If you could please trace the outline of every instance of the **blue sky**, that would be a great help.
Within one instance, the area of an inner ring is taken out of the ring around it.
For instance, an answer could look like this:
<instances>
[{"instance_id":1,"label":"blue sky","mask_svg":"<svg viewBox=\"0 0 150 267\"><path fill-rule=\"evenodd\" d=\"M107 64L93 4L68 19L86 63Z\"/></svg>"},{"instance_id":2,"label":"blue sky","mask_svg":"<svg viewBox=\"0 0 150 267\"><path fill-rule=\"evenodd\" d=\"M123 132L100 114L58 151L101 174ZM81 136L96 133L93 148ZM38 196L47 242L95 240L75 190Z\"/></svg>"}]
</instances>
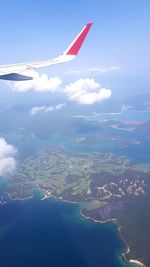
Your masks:
<instances>
[{"instance_id":1,"label":"blue sky","mask_svg":"<svg viewBox=\"0 0 150 267\"><path fill-rule=\"evenodd\" d=\"M66 0L24 0L20 1L18 0L6 1L1 0L0 19L0 32L1 46L0 53L1 65L6 64L50 58L56 56L65 50L69 43L87 22L94 22L93 27L78 57L72 62L62 65L47 68L43 70L51 76L61 76L65 83L74 81L78 78L93 78L104 86L111 89L114 96L125 96L143 93L148 93L150 89L150 80L149 82L150 69L150 0L78 0L74 1ZM88 68L110 68L119 66L120 70L106 73L100 73L96 72L67 75L70 70L84 70Z\"/></svg>"}]
</instances>

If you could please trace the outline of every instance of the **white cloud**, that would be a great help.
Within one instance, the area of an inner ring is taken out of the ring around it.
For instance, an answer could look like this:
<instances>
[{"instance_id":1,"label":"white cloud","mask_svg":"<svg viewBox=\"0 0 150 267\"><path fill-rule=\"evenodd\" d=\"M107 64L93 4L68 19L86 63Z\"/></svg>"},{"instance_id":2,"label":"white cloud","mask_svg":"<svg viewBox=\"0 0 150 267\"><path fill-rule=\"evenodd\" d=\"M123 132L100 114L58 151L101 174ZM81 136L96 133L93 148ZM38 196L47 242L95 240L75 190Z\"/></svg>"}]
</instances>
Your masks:
<instances>
[{"instance_id":1,"label":"white cloud","mask_svg":"<svg viewBox=\"0 0 150 267\"><path fill-rule=\"evenodd\" d=\"M45 106L41 106L39 107L33 107L31 110L31 115L34 115L45 110Z\"/></svg>"},{"instance_id":2,"label":"white cloud","mask_svg":"<svg viewBox=\"0 0 150 267\"><path fill-rule=\"evenodd\" d=\"M111 97L111 93L112 93L110 89L102 88L100 84L94 81L96 80L92 79L86 78L84 79L80 79L66 86L64 91L67 95L69 99L76 102L80 104L93 104L107 99Z\"/></svg>"},{"instance_id":3,"label":"white cloud","mask_svg":"<svg viewBox=\"0 0 150 267\"><path fill-rule=\"evenodd\" d=\"M54 109L59 110L67 104L63 103L61 104L59 104L54 107L56 108Z\"/></svg>"},{"instance_id":4,"label":"white cloud","mask_svg":"<svg viewBox=\"0 0 150 267\"><path fill-rule=\"evenodd\" d=\"M0 138L0 158L8 156L13 155L16 153L16 148L15 150L14 146L11 145L6 142L4 138Z\"/></svg>"},{"instance_id":5,"label":"white cloud","mask_svg":"<svg viewBox=\"0 0 150 267\"><path fill-rule=\"evenodd\" d=\"M54 111L55 107L54 107L50 105L51 106L45 106L44 112L49 112Z\"/></svg>"},{"instance_id":6,"label":"white cloud","mask_svg":"<svg viewBox=\"0 0 150 267\"><path fill-rule=\"evenodd\" d=\"M83 69L77 70L72 70L65 73L70 74L78 74L91 73L95 72L102 73L106 73L115 71L120 70L120 67L115 66L113 67L96 67Z\"/></svg>"},{"instance_id":7,"label":"white cloud","mask_svg":"<svg viewBox=\"0 0 150 267\"><path fill-rule=\"evenodd\" d=\"M13 170L14 172L16 165L16 163L14 158L12 157L5 157L7 158L3 158L1 159L0 157L0 176L6 175L8 173L12 173Z\"/></svg>"},{"instance_id":8,"label":"white cloud","mask_svg":"<svg viewBox=\"0 0 150 267\"><path fill-rule=\"evenodd\" d=\"M80 96L78 100L79 103L82 104L93 104L97 102L103 101L111 97L111 90L103 88L101 88L98 92L86 93Z\"/></svg>"},{"instance_id":9,"label":"white cloud","mask_svg":"<svg viewBox=\"0 0 150 267\"><path fill-rule=\"evenodd\" d=\"M51 112L56 110L60 110L62 108L67 104L64 103L60 103L62 104L58 104L53 106L52 105L48 106L41 106L33 107L30 112L32 116L38 114L36 113L45 112Z\"/></svg>"},{"instance_id":10,"label":"white cloud","mask_svg":"<svg viewBox=\"0 0 150 267\"><path fill-rule=\"evenodd\" d=\"M52 77L49 78L47 74L41 74L41 76L38 72L31 70L32 71L27 71L23 73L22 74L33 77L33 80L23 81L12 82L8 82L9 86L11 87L13 91L22 92L26 92L30 90L34 90L38 92L54 92L58 89L62 82L60 78L56 76Z\"/></svg>"},{"instance_id":11,"label":"white cloud","mask_svg":"<svg viewBox=\"0 0 150 267\"><path fill-rule=\"evenodd\" d=\"M15 148L11 145L6 142L4 138L0 138L0 176L2 176L8 173L11 173L14 169L15 171L16 163L14 156L16 153L17 152Z\"/></svg>"}]
</instances>

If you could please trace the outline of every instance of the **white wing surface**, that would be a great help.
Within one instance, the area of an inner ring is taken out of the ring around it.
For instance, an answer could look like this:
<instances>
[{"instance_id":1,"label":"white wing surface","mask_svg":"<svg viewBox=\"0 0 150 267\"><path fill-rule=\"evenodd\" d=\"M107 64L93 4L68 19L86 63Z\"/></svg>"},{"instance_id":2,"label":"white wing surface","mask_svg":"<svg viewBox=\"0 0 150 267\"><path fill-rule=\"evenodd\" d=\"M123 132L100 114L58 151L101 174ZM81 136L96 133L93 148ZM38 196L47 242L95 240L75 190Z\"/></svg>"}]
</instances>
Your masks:
<instances>
[{"instance_id":1,"label":"white wing surface","mask_svg":"<svg viewBox=\"0 0 150 267\"><path fill-rule=\"evenodd\" d=\"M20 81L27 80L31 80L34 78L25 75L22 73L28 70L31 70L49 66L51 65L58 64L66 62L73 60L78 53L92 25L92 23L88 23L77 36L74 40L65 51L64 53L59 56L55 58L41 61L37 61L25 63L9 65L0 66L0 79L7 80Z\"/></svg>"}]
</instances>

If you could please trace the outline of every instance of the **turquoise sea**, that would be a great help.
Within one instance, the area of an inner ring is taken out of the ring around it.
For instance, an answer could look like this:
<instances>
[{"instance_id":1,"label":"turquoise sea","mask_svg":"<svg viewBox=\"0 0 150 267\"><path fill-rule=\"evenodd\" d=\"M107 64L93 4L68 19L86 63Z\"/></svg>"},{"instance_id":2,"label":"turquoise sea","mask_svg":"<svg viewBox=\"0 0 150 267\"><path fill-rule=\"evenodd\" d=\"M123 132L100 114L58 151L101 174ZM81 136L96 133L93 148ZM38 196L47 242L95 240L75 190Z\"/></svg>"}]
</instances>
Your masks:
<instances>
[{"instance_id":1,"label":"turquoise sea","mask_svg":"<svg viewBox=\"0 0 150 267\"><path fill-rule=\"evenodd\" d=\"M88 119L91 120L96 120L100 121L105 120L111 121L109 120L127 121L148 121L150 118L150 111L123 111L119 113L105 113L97 114L92 116L88 116Z\"/></svg>"}]
</instances>

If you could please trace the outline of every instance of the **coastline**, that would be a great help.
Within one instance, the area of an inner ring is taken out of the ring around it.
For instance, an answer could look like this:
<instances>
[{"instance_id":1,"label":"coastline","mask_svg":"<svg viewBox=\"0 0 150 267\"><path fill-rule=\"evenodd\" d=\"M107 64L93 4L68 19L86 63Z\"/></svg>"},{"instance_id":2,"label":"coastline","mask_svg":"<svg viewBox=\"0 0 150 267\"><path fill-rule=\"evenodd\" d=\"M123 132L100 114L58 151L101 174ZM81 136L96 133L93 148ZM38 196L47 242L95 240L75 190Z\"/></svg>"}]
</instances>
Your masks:
<instances>
[{"instance_id":1,"label":"coastline","mask_svg":"<svg viewBox=\"0 0 150 267\"><path fill-rule=\"evenodd\" d=\"M129 263L137 264L137 266L146 267L144 264L137 260L132 259L128 261L130 262Z\"/></svg>"},{"instance_id":2,"label":"coastline","mask_svg":"<svg viewBox=\"0 0 150 267\"><path fill-rule=\"evenodd\" d=\"M80 216L87 220L91 220L95 222L96 223L104 224L108 222L111 222L117 225L117 228L119 232L119 235L121 239L125 244L127 248L126 251L121 253L121 256L125 262L125 263L130 264L134 264L138 267L147 267L141 261L134 259L132 259L128 260L126 256L130 251L130 249L128 245L122 236L121 231L121 225L119 225L117 219L115 218L104 220L103 221L97 220L89 216L84 215L81 209L80 210ZM47 194L42 197L44 198L41 198L42 201L48 199L55 199L57 201L61 201L65 203L76 204L80 204L80 202L75 202L67 200L65 200L62 198L58 198L52 194ZM18 198L14 199L9 195L8 197L13 201L18 200L25 201L23 200L32 199L33 197L33 195L25 198Z\"/></svg>"},{"instance_id":3,"label":"coastline","mask_svg":"<svg viewBox=\"0 0 150 267\"><path fill-rule=\"evenodd\" d=\"M130 251L130 249L128 245L125 241L123 237L122 238L121 230L121 226L117 223L117 228L119 232L119 235L121 239L125 244L127 248L126 251L121 253L121 255L124 261L129 264L134 264L138 267L148 267L144 265L141 261L134 259L127 260L126 254L127 255ZM87 216L85 216L82 212L82 210L80 210L80 215L86 219L89 220L89 219L97 223L99 223L103 224L109 222L113 222L111 223L117 222L117 220L116 218L110 219L103 221L96 220L91 217Z\"/></svg>"}]
</instances>

